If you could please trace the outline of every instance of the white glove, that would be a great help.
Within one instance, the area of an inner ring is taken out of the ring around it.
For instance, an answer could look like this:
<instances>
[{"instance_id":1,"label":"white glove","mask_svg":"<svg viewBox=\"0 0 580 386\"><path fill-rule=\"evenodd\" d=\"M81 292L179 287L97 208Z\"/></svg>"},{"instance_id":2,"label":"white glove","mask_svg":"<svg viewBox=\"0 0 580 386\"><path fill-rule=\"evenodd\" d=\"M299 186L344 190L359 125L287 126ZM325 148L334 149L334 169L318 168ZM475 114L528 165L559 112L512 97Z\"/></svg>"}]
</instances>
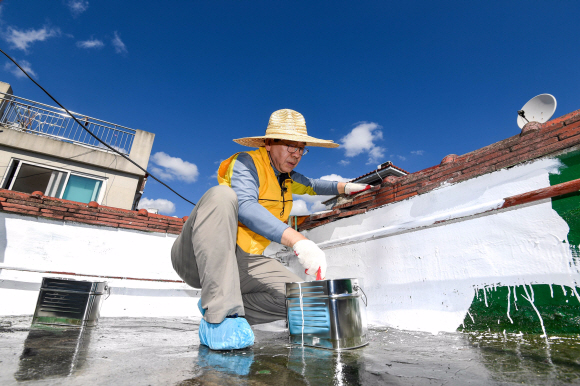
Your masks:
<instances>
[{"instance_id":1,"label":"white glove","mask_svg":"<svg viewBox=\"0 0 580 386\"><path fill-rule=\"evenodd\" d=\"M320 267L321 273L321 278L325 278L327 266L325 254L312 240L300 240L293 245L294 254L295 252L301 265L305 268L308 275L316 276L317 271Z\"/></svg>"},{"instance_id":2,"label":"white glove","mask_svg":"<svg viewBox=\"0 0 580 386\"><path fill-rule=\"evenodd\" d=\"M371 186L367 184L349 183L348 182L345 186L345 194L350 195L351 195L362 192L371 188Z\"/></svg>"}]
</instances>

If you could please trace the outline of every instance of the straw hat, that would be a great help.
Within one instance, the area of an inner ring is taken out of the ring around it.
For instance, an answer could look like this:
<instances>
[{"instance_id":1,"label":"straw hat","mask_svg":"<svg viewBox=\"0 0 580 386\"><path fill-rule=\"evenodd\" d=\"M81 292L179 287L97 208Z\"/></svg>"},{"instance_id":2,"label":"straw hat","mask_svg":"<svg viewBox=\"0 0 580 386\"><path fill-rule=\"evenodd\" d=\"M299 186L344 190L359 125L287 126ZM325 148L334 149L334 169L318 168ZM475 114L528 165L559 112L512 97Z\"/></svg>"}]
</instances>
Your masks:
<instances>
[{"instance_id":1,"label":"straw hat","mask_svg":"<svg viewBox=\"0 0 580 386\"><path fill-rule=\"evenodd\" d=\"M279 139L300 142L305 142L307 146L333 148L340 146L331 140L319 139L308 135L304 118L302 114L290 109L282 109L272 113L264 136L240 138L232 140L239 144L250 147L260 147L265 146L265 139Z\"/></svg>"}]
</instances>

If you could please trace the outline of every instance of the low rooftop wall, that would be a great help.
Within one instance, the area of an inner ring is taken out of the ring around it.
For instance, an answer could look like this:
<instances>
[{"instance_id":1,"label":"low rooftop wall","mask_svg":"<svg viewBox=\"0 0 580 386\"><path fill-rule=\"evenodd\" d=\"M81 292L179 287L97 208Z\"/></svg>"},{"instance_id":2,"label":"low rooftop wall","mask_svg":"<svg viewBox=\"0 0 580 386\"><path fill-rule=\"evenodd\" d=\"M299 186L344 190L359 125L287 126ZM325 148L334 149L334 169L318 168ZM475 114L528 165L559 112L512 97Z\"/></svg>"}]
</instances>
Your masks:
<instances>
[{"instance_id":1,"label":"low rooftop wall","mask_svg":"<svg viewBox=\"0 0 580 386\"><path fill-rule=\"evenodd\" d=\"M181 218L153 214L144 209L137 211L127 210L100 205L94 201L87 204L45 196L40 191L29 194L0 189L0 211L11 212L26 215L76 222L93 225L98 225L116 228L121 228L160 233L179 234L187 217Z\"/></svg>"},{"instance_id":2,"label":"low rooftop wall","mask_svg":"<svg viewBox=\"0 0 580 386\"><path fill-rule=\"evenodd\" d=\"M559 118L541 124L533 122L525 126L521 133L496 143L460 156L453 154L444 157L441 164L401 177L388 176L383 183L364 193L359 194L353 198L347 198L347 202L334 206L332 211L324 213L311 215L300 224L299 230L307 230L333 221L342 218L364 213L369 210L373 209L431 191L446 183L452 184L464 181L529 161L577 148L580 144L580 109Z\"/></svg>"}]
</instances>

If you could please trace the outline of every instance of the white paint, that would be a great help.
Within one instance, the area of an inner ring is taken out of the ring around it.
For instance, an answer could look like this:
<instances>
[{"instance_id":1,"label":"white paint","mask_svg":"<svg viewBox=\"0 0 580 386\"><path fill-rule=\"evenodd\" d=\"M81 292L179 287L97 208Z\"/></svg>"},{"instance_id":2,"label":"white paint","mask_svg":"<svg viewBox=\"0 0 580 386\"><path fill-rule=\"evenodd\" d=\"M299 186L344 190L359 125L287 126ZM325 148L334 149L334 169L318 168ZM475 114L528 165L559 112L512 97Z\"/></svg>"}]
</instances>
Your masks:
<instances>
[{"instance_id":1,"label":"white paint","mask_svg":"<svg viewBox=\"0 0 580 386\"><path fill-rule=\"evenodd\" d=\"M301 333L301 346L304 346L304 321L303 302L303 297L301 288L301 284L299 281L298 285L299 287L299 292L300 306L302 322Z\"/></svg>"},{"instance_id":2,"label":"white paint","mask_svg":"<svg viewBox=\"0 0 580 386\"><path fill-rule=\"evenodd\" d=\"M499 203L503 198L550 186L549 173L557 173L560 163L557 159L545 159L504 170L499 171L453 185L446 185L436 190L359 215L339 220L305 232L306 236L319 244L333 247L325 250L329 267L327 273L328 278L363 277L369 301L368 313L369 323L405 329L435 332L456 330L461 324L472 302L475 288L485 288L491 285L515 286L529 283L567 285L572 281L578 282L580 276L574 264L570 265L572 257L568 244L561 241L567 239L568 225L552 208L549 200L482 215L475 214L482 209ZM401 232L394 232L381 238L360 238L356 243L344 244L345 240L353 241L354 235L367 235L381 229L401 229L406 226L429 223L434 218L451 218L459 213L471 213L470 217L433 226ZM289 266L299 274L299 267L292 259Z\"/></svg>"},{"instance_id":3,"label":"white paint","mask_svg":"<svg viewBox=\"0 0 580 386\"><path fill-rule=\"evenodd\" d=\"M573 283L575 284L571 285L572 290L578 301L580 302L580 297L576 289L576 283Z\"/></svg>"},{"instance_id":4,"label":"white paint","mask_svg":"<svg viewBox=\"0 0 580 386\"><path fill-rule=\"evenodd\" d=\"M447 213L442 213L423 217L402 223L365 232L324 242L318 244L319 247L324 250L339 246L363 242L374 239L385 237L409 230L412 230L423 227L427 227L442 221L447 221L475 215L491 210L500 208L503 204L505 200L501 199L479 204L472 206L451 211Z\"/></svg>"},{"instance_id":5,"label":"white paint","mask_svg":"<svg viewBox=\"0 0 580 386\"><path fill-rule=\"evenodd\" d=\"M561 285L561 287L563 291L564 296L568 295L567 294L567 292L564 286L565 285Z\"/></svg>"},{"instance_id":6,"label":"white paint","mask_svg":"<svg viewBox=\"0 0 580 386\"><path fill-rule=\"evenodd\" d=\"M475 289L497 284L515 286L529 283L567 285L580 282L580 276L567 243L562 243L568 232L568 225L552 210L550 200L484 215L476 213L499 203L503 198L549 186L548 175L560 166L557 160L547 159L493 173L454 185L445 185L439 189L350 218L342 219L306 232L307 237L318 243L329 242L335 246L326 250L329 267L328 278L362 277L369 303L367 311L369 323L405 329L429 331L454 331L463 321L472 302ZM0 265L95 275L179 280L170 263L170 248L176 236L94 226L0 213ZM199 295L185 284L110 280L114 294L104 303L101 316L198 316L196 304ZM41 274L3 269L0 273L0 315L31 314L35 307ZM343 241L353 236L390 228L407 230L400 232L384 233L381 238L360 239L347 245ZM469 217L434 226L434 219L459 217ZM289 266L303 278L304 271L293 257ZM418 224L432 224L428 227L408 229Z\"/></svg>"},{"instance_id":7,"label":"white paint","mask_svg":"<svg viewBox=\"0 0 580 386\"><path fill-rule=\"evenodd\" d=\"M470 317L473 323L475 323L475 321L473 317L469 311L467 311L467 313Z\"/></svg>"},{"instance_id":8,"label":"white paint","mask_svg":"<svg viewBox=\"0 0 580 386\"><path fill-rule=\"evenodd\" d=\"M507 286L508 290L508 300L507 298L508 303L507 308L507 315L511 323L512 324L513 324L513 320L511 319L510 312L511 290L510 286ZM505 329L504 331L504 336L505 334Z\"/></svg>"},{"instance_id":9,"label":"white paint","mask_svg":"<svg viewBox=\"0 0 580 386\"><path fill-rule=\"evenodd\" d=\"M522 295L531 305L535 311L539 319L543 333L542 338L543 336L546 340L547 345L549 346L549 342L548 340L546 331L544 326L543 319L540 313L534 303L534 295L532 286L530 285L531 294L532 294L530 299L530 295L528 292L527 287L524 283L523 287L526 294L527 295Z\"/></svg>"},{"instance_id":10,"label":"white paint","mask_svg":"<svg viewBox=\"0 0 580 386\"><path fill-rule=\"evenodd\" d=\"M200 293L183 283L173 283L99 278L94 276L133 277L151 279L181 280L171 267L170 250L176 236L157 233L127 230L23 216L0 212L0 267L20 267L26 269L79 273L86 276L55 275L20 271L0 268L0 315L18 315L33 314L42 277L60 277L81 280L107 281L112 288L111 296L103 303L100 316L200 316L196 306Z\"/></svg>"}]
</instances>

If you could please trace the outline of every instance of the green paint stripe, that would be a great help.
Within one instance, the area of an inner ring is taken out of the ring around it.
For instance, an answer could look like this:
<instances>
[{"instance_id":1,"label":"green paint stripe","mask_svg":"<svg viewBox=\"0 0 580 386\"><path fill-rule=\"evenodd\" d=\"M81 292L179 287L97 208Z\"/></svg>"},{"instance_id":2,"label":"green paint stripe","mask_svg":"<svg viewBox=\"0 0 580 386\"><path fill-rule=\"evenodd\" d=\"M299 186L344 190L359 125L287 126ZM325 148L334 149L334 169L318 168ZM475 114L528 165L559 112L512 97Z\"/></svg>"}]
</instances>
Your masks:
<instances>
[{"instance_id":1,"label":"green paint stripe","mask_svg":"<svg viewBox=\"0 0 580 386\"><path fill-rule=\"evenodd\" d=\"M577 296L580 289L566 286L541 284L534 284L525 286L502 286L478 290L462 325L458 330L462 331L485 331L519 333L517 332L536 333L542 333L541 323L534 306L541 315L547 334L570 333L580 333L580 302ZM533 301L533 305L527 298Z\"/></svg>"},{"instance_id":2,"label":"green paint stripe","mask_svg":"<svg viewBox=\"0 0 580 386\"><path fill-rule=\"evenodd\" d=\"M562 196L552 198L552 208L565 220L569 227L568 240L574 255L578 257L578 247L580 244L580 191ZM559 174L550 174L549 178L551 186L561 183L571 181L580 178L580 151L576 151L559 156L558 158L564 166L560 168Z\"/></svg>"}]
</instances>

